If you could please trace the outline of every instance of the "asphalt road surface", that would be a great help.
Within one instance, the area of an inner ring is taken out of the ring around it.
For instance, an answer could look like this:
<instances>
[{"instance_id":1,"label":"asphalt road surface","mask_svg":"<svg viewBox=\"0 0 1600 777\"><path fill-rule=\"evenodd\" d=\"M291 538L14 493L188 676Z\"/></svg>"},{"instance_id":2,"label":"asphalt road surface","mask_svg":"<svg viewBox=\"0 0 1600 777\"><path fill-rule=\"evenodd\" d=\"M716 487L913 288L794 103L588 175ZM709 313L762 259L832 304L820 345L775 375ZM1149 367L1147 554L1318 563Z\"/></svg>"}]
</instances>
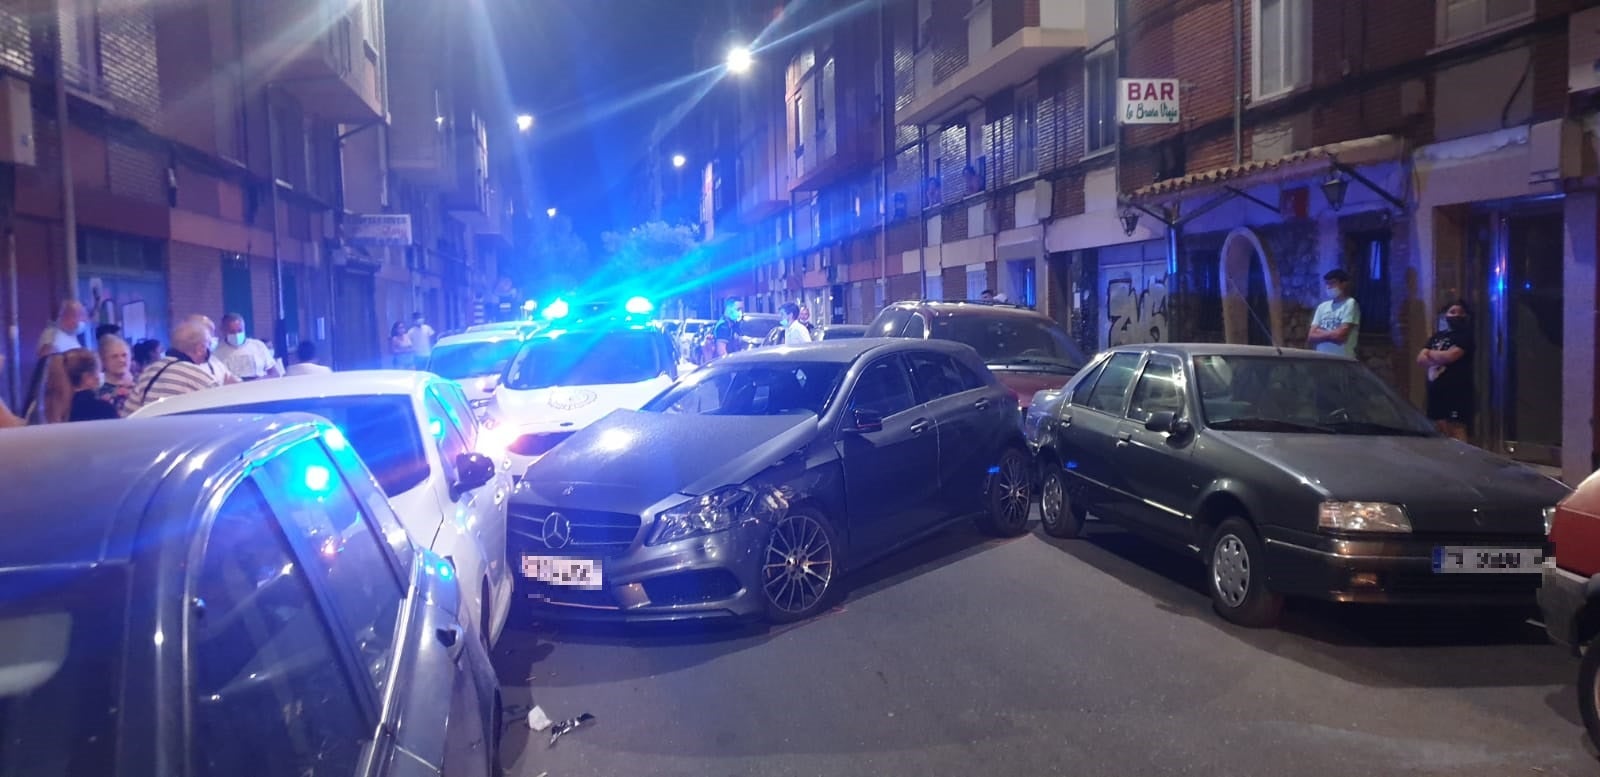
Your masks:
<instances>
[{"instance_id":1,"label":"asphalt road surface","mask_svg":"<svg viewBox=\"0 0 1600 777\"><path fill-rule=\"evenodd\" d=\"M1000 542L957 529L861 572L840 608L813 621L782 628L580 628L521 623L508 628L495 655L508 705L526 705L531 692L553 719L592 713L596 720L547 747L549 737L513 724L501 754L508 773L522 777L710 777L892 775L1259 775L1270 777L1341 775L1600 775L1584 740L1573 689L1577 662L1530 625L1475 615L1292 604L1280 630L1252 631L1225 624L1210 611L1198 565L1109 527L1094 526L1087 541L1054 541L1037 534Z\"/></svg>"}]
</instances>

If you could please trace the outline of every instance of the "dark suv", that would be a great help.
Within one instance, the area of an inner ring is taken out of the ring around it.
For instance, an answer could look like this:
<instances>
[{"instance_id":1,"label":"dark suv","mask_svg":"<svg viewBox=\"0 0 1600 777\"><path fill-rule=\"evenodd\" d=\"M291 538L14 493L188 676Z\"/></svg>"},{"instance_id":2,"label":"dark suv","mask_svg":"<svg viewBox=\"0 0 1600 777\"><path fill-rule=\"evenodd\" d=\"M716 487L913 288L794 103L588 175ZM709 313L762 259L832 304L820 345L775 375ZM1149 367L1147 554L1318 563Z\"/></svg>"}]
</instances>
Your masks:
<instances>
[{"instance_id":1,"label":"dark suv","mask_svg":"<svg viewBox=\"0 0 1600 777\"><path fill-rule=\"evenodd\" d=\"M906 301L892 304L881 311L868 328L866 336L953 340L973 347L1000 381L1016 393L1025 411L1037 391L1060 389L1087 362L1087 358L1056 321L1029 308L1003 303L960 301Z\"/></svg>"}]
</instances>

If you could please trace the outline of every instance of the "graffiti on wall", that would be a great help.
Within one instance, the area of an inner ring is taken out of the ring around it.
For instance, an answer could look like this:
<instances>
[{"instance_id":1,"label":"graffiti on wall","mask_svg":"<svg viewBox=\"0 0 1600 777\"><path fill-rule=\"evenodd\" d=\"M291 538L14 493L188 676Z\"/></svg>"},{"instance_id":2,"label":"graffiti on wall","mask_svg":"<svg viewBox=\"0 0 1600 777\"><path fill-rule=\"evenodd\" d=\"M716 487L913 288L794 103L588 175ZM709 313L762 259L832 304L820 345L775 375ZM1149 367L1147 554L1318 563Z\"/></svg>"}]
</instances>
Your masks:
<instances>
[{"instance_id":1,"label":"graffiti on wall","mask_svg":"<svg viewBox=\"0 0 1600 777\"><path fill-rule=\"evenodd\" d=\"M1106 296L1107 326L1105 340L1105 347L1152 342L1166 342L1168 337L1167 273L1164 265L1138 266L1120 271L1114 270L1106 273Z\"/></svg>"}]
</instances>

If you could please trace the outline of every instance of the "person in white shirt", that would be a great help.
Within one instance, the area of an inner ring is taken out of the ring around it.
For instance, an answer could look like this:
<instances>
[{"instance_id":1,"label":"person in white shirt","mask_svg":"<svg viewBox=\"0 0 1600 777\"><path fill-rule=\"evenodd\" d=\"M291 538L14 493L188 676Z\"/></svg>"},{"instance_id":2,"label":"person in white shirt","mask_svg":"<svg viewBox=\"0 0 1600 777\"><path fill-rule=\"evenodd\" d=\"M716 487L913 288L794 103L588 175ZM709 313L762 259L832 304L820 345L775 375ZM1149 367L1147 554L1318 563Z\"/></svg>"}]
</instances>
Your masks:
<instances>
[{"instance_id":1,"label":"person in white shirt","mask_svg":"<svg viewBox=\"0 0 1600 777\"><path fill-rule=\"evenodd\" d=\"M149 365L142 371L121 411L124 417L132 414L144 406L164 398L203 390L217 385L205 364L209 356L208 342L210 335L203 323L190 318L176 327L172 336L172 348L165 357Z\"/></svg>"},{"instance_id":2,"label":"person in white shirt","mask_svg":"<svg viewBox=\"0 0 1600 777\"><path fill-rule=\"evenodd\" d=\"M206 335L207 355L200 363L213 380L214 385L223 385L241 382L239 378L231 372L225 363L217 357L215 352L219 345L216 326L212 319L202 314L193 314L185 318L184 323L192 323L202 328ZM169 356L174 355L175 347L167 352Z\"/></svg>"},{"instance_id":3,"label":"person in white shirt","mask_svg":"<svg viewBox=\"0 0 1600 777\"><path fill-rule=\"evenodd\" d=\"M798 304L794 302L785 302L780 309L780 324L784 330L784 337L783 341L785 345L795 345L813 342L813 338L809 329L800 320L800 309Z\"/></svg>"},{"instance_id":4,"label":"person in white shirt","mask_svg":"<svg viewBox=\"0 0 1600 777\"><path fill-rule=\"evenodd\" d=\"M414 314L412 327L407 331L407 336L411 344L412 352L415 362L415 369L425 369L430 358L434 342L435 330L427 324L424 316L420 311Z\"/></svg>"},{"instance_id":5,"label":"person in white shirt","mask_svg":"<svg viewBox=\"0 0 1600 777\"><path fill-rule=\"evenodd\" d=\"M298 345L296 351L296 363L288 367L286 374L292 376L332 373L331 368L318 363L315 343L310 340L303 340Z\"/></svg>"},{"instance_id":6,"label":"person in white shirt","mask_svg":"<svg viewBox=\"0 0 1600 777\"><path fill-rule=\"evenodd\" d=\"M38 357L42 357L83 347L85 343L79 339L86 320L86 311L80 301L70 299L63 302L58 312L57 318L42 333L38 347Z\"/></svg>"},{"instance_id":7,"label":"person in white shirt","mask_svg":"<svg viewBox=\"0 0 1600 777\"><path fill-rule=\"evenodd\" d=\"M236 313L227 313L222 320L222 341L217 347L214 354L229 370L243 381L251 381L266 377L278 377L282 374L269 346L261 340L247 337L243 317Z\"/></svg>"},{"instance_id":8,"label":"person in white shirt","mask_svg":"<svg viewBox=\"0 0 1600 777\"><path fill-rule=\"evenodd\" d=\"M1349 293L1351 283L1348 275L1344 270L1335 268L1324 275L1325 288L1329 299L1319 304L1313 315L1307 339L1307 345L1316 351L1355 357L1360 321L1360 309L1358 303Z\"/></svg>"}]
</instances>

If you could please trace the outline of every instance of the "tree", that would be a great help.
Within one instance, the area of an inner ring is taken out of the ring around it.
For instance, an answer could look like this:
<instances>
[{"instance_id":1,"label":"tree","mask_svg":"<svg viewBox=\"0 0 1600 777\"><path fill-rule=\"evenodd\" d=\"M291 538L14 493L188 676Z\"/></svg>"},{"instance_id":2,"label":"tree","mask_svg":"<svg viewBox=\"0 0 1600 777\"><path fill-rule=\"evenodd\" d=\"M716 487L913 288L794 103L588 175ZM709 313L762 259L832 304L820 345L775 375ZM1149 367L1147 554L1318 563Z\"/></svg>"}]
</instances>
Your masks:
<instances>
[{"instance_id":1,"label":"tree","mask_svg":"<svg viewBox=\"0 0 1600 777\"><path fill-rule=\"evenodd\" d=\"M636 293L655 298L659 304L680 298L685 304L698 306L712 288L710 252L694 226L684 224L674 225L661 221L649 221L625 232L607 232L602 235L602 245L608 256L604 271L605 279L596 279L627 286L630 294Z\"/></svg>"}]
</instances>

